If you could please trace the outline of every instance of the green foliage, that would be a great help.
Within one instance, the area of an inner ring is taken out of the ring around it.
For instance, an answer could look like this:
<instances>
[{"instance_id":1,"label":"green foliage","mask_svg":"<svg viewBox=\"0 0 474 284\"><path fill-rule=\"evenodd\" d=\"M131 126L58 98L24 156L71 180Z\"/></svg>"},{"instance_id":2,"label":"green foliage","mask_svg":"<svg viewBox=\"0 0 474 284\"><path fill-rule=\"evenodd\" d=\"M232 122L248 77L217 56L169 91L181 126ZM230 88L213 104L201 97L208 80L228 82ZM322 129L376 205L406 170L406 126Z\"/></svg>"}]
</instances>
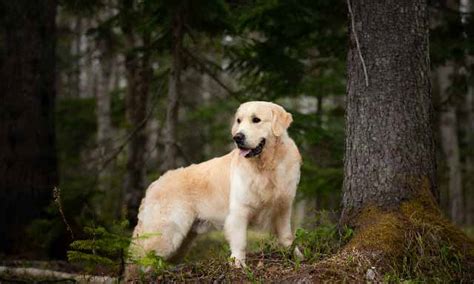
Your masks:
<instances>
[{"instance_id":1,"label":"green foliage","mask_svg":"<svg viewBox=\"0 0 474 284\"><path fill-rule=\"evenodd\" d=\"M58 187L61 191L61 199L65 217L71 224L73 231L79 235L81 227L92 219L94 214L88 205L94 195L95 183L95 174L90 167L84 163L84 155L95 142L96 125L95 116L95 100L80 98L64 98L56 102L55 124L60 180ZM33 221L29 228L29 233L34 236L33 241L48 254L58 258L64 258L67 246L71 239L57 206L52 200L50 205L46 209L47 216Z\"/></svg>"},{"instance_id":2,"label":"green foliage","mask_svg":"<svg viewBox=\"0 0 474 284\"><path fill-rule=\"evenodd\" d=\"M116 223L109 229L100 226L96 227L85 227L84 230L89 239L77 240L71 243L71 250L68 251L67 255L69 261L82 264L87 270L91 271L95 270L99 266L104 267L115 273L118 273L123 270L123 266L127 257L126 252L130 242L127 220L120 223Z\"/></svg>"},{"instance_id":3,"label":"green foliage","mask_svg":"<svg viewBox=\"0 0 474 284\"><path fill-rule=\"evenodd\" d=\"M165 260L161 257L156 255L153 251L149 251L144 257L137 259L133 261L134 263L139 265L148 271L152 271L155 274L159 274L166 270L169 266Z\"/></svg>"},{"instance_id":4,"label":"green foliage","mask_svg":"<svg viewBox=\"0 0 474 284\"><path fill-rule=\"evenodd\" d=\"M344 61L344 51L345 29L344 18L333 17L329 18L323 16L325 12L343 11L342 2L324 1L252 1L242 7L238 24L239 33L235 44L228 49L228 55L233 60L229 69L235 72L243 86L246 99L266 99L273 100L282 96L294 96L302 94L311 95L328 95L321 93L315 93L314 85L321 86L321 78L318 74L332 75L331 84L338 82L342 88L343 64L336 63ZM331 69L338 72L326 72Z\"/></svg>"},{"instance_id":5,"label":"green foliage","mask_svg":"<svg viewBox=\"0 0 474 284\"><path fill-rule=\"evenodd\" d=\"M193 122L182 126L179 136L180 141L193 141L191 148L188 152L190 162L200 162L218 156L225 154L229 149L229 145L231 138L230 130L233 112L235 111L235 102L230 100L215 100L204 105L196 106L191 104L184 106L187 110L188 115L187 120ZM208 152L204 151L195 151L196 148L203 149L207 147L212 150Z\"/></svg>"},{"instance_id":6,"label":"green foliage","mask_svg":"<svg viewBox=\"0 0 474 284\"><path fill-rule=\"evenodd\" d=\"M446 4L441 1L433 1L431 12L431 19L433 23L430 28L430 55L433 66L438 66L448 61L463 62L466 55L474 55L474 42L471 40L474 36L474 22L472 19L472 14L467 16L471 19L464 22L461 21L461 13L446 6ZM472 71L472 66L470 68Z\"/></svg>"},{"instance_id":7,"label":"green foliage","mask_svg":"<svg viewBox=\"0 0 474 284\"><path fill-rule=\"evenodd\" d=\"M352 237L352 230L348 228L344 228L344 230L340 233L335 225L323 225L311 230L303 229L297 229L295 242L300 248L306 260L311 263L325 258L333 254Z\"/></svg>"},{"instance_id":8,"label":"green foliage","mask_svg":"<svg viewBox=\"0 0 474 284\"><path fill-rule=\"evenodd\" d=\"M132 263L140 266L145 271L152 272L157 275L169 267L162 257L156 255L153 251L147 252L145 256L138 258L132 258L128 253L130 243L134 241L130 236L128 221L123 221L119 223L115 223L107 229L101 226L83 228L88 238L80 240L76 240L70 244L70 249L67 253L68 261L80 264L88 271L92 272L97 270L98 266L107 270L111 273L118 275L124 271L124 267L126 263ZM157 233L142 234L139 239L146 239L157 235Z\"/></svg>"},{"instance_id":9,"label":"green foliage","mask_svg":"<svg viewBox=\"0 0 474 284\"><path fill-rule=\"evenodd\" d=\"M80 151L87 148L88 144L92 142L95 137L96 128L95 109L95 99L91 98L71 98L58 100L56 108L56 125L58 150L61 158L67 156L74 160L72 162L78 163L79 155Z\"/></svg>"},{"instance_id":10,"label":"green foliage","mask_svg":"<svg viewBox=\"0 0 474 284\"><path fill-rule=\"evenodd\" d=\"M95 178L95 169L89 164L84 163L84 154L91 150L91 146L95 144L96 132L97 128L95 116L95 99L69 98L71 99L62 99L57 102L56 121L56 133L60 172L60 179L61 183L58 187L61 189L63 205L72 216L79 216L83 208L77 208L74 203L84 204L85 200L89 199L93 193ZM70 209L76 209L72 213Z\"/></svg>"}]
</instances>

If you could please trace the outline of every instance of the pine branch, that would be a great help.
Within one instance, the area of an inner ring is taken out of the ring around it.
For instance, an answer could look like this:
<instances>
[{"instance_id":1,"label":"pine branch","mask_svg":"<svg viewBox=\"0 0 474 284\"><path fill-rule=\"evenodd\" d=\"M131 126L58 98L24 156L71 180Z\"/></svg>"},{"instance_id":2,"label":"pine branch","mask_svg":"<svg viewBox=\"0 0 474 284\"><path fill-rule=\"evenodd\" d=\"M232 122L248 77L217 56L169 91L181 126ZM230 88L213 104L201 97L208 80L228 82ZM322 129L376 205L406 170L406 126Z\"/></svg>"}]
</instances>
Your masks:
<instances>
[{"instance_id":1,"label":"pine branch","mask_svg":"<svg viewBox=\"0 0 474 284\"><path fill-rule=\"evenodd\" d=\"M125 139L115 150L103 163L101 168L100 168L98 172L100 173L101 172L106 168L108 164L114 160L124 149L128 144L143 127L144 127L146 123L151 117L157 104L158 104L158 99L155 98L155 99L144 119L129 133ZM163 83L159 88L158 92L160 92L163 86Z\"/></svg>"},{"instance_id":2,"label":"pine branch","mask_svg":"<svg viewBox=\"0 0 474 284\"><path fill-rule=\"evenodd\" d=\"M183 51L192 61L208 75L222 88L235 99L242 104L243 100L238 96L238 93L234 91L219 79L217 74L210 69L199 57L193 54L188 50L184 48ZM219 70L220 72L224 71L221 68L216 66Z\"/></svg>"}]
</instances>

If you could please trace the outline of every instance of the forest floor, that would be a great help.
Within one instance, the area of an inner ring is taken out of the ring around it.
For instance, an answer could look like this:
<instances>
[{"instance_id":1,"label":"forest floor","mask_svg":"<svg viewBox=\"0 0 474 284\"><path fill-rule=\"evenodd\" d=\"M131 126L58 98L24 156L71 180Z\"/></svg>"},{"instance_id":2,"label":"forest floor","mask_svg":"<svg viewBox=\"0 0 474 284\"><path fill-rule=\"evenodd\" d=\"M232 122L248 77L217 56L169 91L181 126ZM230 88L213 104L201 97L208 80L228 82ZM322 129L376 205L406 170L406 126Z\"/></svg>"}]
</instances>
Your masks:
<instances>
[{"instance_id":1,"label":"forest floor","mask_svg":"<svg viewBox=\"0 0 474 284\"><path fill-rule=\"evenodd\" d=\"M231 266L228 257L228 247L222 232L213 232L197 239L183 263L174 265L166 264L161 267L155 267L155 272L140 279L144 282L154 281L165 282L235 282L283 282L287 279L302 278L301 271L311 271L311 263L318 259L325 258L335 251L340 244L336 242L336 231L332 228L324 227L324 232L320 230L317 234L313 234L311 237L320 239L321 248L319 252L302 261L297 260L289 251L278 247L275 240L269 239L267 235L256 233L249 233L249 252L247 256L247 267L243 269L238 269ZM77 278L71 275L84 275L86 280L90 275L107 276L111 277L110 282L116 281L118 277L117 269L100 265L93 268L63 261L0 261L0 266L5 266L13 268L35 268L46 272L42 275L26 273L21 271L0 271L0 283L27 282L48 282L52 281L57 282L58 278L62 278L66 282L76 282ZM56 271L72 274L70 275L52 275L49 271Z\"/></svg>"},{"instance_id":2,"label":"forest floor","mask_svg":"<svg viewBox=\"0 0 474 284\"><path fill-rule=\"evenodd\" d=\"M247 256L247 269L236 269L229 265L228 254L228 246L221 232L215 232L199 237L191 249L183 263L175 265L167 264L157 267L155 273L149 275L141 280L157 282L263 282L283 282L292 283L296 281L304 283L313 282L312 275L317 274L321 263L330 262L333 255L343 247L352 236L352 232L348 230L338 231L334 225L324 224L312 230L298 230L297 235L297 241L306 259L302 261L295 259L290 252L277 246L275 240L263 234L255 233L249 233L249 252ZM0 270L0 283L43 282L73 282L90 279L88 275L95 275L106 276L92 279L98 282L116 283L118 279L120 268L101 265L91 266L84 266L63 261L0 261L0 266L23 268L27 267L36 268L40 271L55 271L69 273L64 275L40 274L32 274ZM349 282L365 282L373 277L389 282L402 282L408 280L419 282L427 281L441 283L453 275L440 276L425 275L386 273L382 275L377 275L377 269L372 267L367 263L356 262L355 257L353 265L358 269L347 273L336 266L330 272ZM468 228L464 231L472 238L474 237L474 228ZM78 278L73 275L82 275L86 278Z\"/></svg>"}]
</instances>

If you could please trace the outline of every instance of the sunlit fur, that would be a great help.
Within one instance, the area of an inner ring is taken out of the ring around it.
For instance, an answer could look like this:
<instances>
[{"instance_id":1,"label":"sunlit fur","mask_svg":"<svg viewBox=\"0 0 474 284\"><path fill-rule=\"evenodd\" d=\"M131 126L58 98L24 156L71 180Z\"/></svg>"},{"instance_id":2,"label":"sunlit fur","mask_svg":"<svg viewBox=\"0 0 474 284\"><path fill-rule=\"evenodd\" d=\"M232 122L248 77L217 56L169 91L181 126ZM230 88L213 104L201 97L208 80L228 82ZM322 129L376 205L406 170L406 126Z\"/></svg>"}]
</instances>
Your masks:
<instances>
[{"instance_id":1,"label":"sunlit fur","mask_svg":"<svg viewBox=\"0 0 474 284\"><path fill-rule=\"evenodd\" d=\"M139 257L152 250L158 255L168 259L174 257L196 232L202 233L209 227L224 228L236 266L245 265L246 230L248 225L269 230L276 234L280 243L286 247L290 246L294 239L290 224L292 204L300 176L301 157L295 144L286 131L292 121L292 117L281 106L267 102L248 102L241 105L237 111L232 129L232 135L240 131L245 134L249 147L255 147L264 137L267 142L261 154L255 157L247 158L239 155L239 149L235 149L226 155L196 165L169 171L150 185L140 207L138 222L133 234L134 238L131 249L132 256ZM251 123L255 115L260 119L260 123ZM242 123L236 122L238 117Z\"/></svg>"}]
</instances>

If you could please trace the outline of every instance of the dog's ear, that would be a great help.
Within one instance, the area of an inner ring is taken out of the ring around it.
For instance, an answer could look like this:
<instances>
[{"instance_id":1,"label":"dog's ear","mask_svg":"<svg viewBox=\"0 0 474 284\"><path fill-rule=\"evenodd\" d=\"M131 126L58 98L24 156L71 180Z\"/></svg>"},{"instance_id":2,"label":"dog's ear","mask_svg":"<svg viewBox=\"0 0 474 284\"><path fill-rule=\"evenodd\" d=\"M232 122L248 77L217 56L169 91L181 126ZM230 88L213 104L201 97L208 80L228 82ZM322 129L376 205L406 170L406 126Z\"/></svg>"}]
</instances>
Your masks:
<instances>
[{"instance_id":1,"label":"dog's ear","mask_svg":"<svg viewBox=\"0 0 474 284\"><path fill-rule=\"evenodd\" d=\"M289 127L293 120L292 115L284 110L282 107L279 106L272 109L272 130L274 135L277 136L281 136L286 130Z\"/></svg>"}]
</instances>

